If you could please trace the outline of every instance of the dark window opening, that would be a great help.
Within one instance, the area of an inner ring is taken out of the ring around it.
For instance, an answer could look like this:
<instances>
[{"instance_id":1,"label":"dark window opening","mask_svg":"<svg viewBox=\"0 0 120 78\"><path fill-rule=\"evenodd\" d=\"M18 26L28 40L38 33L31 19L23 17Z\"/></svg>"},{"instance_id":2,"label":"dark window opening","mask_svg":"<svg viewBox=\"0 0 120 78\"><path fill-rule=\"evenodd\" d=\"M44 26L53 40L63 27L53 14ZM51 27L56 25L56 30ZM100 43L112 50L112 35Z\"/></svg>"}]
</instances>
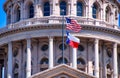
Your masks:
<instances>
[{"instance_id":1,"label":"dark window opening","mask_svg":"<svg viewBox=\"0 0 120 78\"><path fill-rule=\"evenodd\" d=\"M33 18L34 16L34 7L32 3L29 7L29 18Z\"/></svg>"},{"instance_id":2,"label":"dark window opening","mask_svg":"<svg viewBox=\"0 0 120 78\"><path fill-rule=\"evenodd\" d=\"M60 4L60 15L66 15L66 2L65 1L61 1Z\"/></svg>"},{"instance_id":3,"label":"dark window opening","mask_svg":"<svg viewBox=\"0 0 120 78\"><path fill-rule=\"evenodd\" d=\"M83 16L83 4L81 2L77 2L77 16Z\"/></svg>"},{"instance_id":4,"label":"dark window opening","mask_svg":"<svg viewBox=\"0 0 120 78\"><path fill-rule=\"evenodd\" d=\"M93 18L97 18L97 11L98 9L96 5L94 3L93 5L92 12L92 16Z\"/></svg>"},{"instance_id":5,"label":"dark window opening","mask_svg":"<svg viewBox=\"0 0 120 78\"><path fill-rule=\"evenodd\" d=\"M50 6L49 2L45 2L44 5L44 16L50 16Z\"/></svg>"}]
</instances>

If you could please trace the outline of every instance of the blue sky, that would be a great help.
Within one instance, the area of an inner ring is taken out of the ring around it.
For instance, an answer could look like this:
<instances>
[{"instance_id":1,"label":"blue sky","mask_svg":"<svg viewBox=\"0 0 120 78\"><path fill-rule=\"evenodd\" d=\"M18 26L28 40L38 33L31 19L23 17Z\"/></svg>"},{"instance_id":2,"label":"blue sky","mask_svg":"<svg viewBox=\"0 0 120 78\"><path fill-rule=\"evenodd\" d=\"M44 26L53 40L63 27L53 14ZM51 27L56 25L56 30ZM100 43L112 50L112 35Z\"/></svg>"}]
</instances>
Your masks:
<instances>
[{"instance_id":1,"label":"blue sky","mask_svg":"<svg viewBox=\"0 0 120 78\"><path fill-rule=\"evenodd\" d=\"M6 24L6 15L3 9L3 5L6 0L0 0L0 28L5 26Z\"/></svg>"},{"instance_id":2,"label":"blue sky","mask_svg":"<svg viewBox=\"0 0 120 78\"><path fill-rule=\"evenodd\" d=\"M0 28L5 27L6 23L6 14L3 9L3 5L6 0L0 0ZM119 27L120 25L120 19L119 20ZM120 18L120 14L119 17ZM119 1L120 1L120 0L119 0Z\"/></svg>"}]
</instances>

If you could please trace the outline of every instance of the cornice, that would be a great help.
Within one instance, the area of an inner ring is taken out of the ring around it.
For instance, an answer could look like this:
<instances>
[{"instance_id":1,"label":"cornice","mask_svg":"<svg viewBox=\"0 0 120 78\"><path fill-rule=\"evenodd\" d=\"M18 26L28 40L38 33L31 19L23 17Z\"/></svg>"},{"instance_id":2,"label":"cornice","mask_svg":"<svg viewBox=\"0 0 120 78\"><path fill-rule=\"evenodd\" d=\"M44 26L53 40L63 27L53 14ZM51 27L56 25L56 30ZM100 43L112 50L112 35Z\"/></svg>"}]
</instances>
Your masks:
<instances>
[{"instance_id":1,"label":"cornice","mask_svg":"<svg viewBox=\"0 0 120 78\"><path fill-rule=\"evenodd\" d=\"M40 25L30 26L18 28L13 29L11 28L12 29L9 28L5 31L1 33L0 34L0 38L14 34L28 31L41 30L43 30L50 29L48 30L52 29L56 29L54 30L61 29L62 29L62 24L43 24L45 25ZM103 27L97 26L83 25L81 25L82 27L83 32L85 30L100 32L103 32L115 35L120 36L120 30L118 30L110 28Z\"/></svg>"}]
</instances>

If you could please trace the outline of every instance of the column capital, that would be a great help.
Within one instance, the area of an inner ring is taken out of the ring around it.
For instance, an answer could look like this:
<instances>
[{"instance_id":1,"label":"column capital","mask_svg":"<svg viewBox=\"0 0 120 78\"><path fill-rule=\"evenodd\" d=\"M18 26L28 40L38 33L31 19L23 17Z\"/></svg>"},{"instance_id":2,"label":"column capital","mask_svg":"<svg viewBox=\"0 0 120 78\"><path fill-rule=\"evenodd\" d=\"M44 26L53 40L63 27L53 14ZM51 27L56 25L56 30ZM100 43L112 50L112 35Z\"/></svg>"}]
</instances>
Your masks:
<instances>
[{"instance_id":1,"label":"column capital","mask_svg":"<svg viewBox=\"0 0 120 78\"><path fill-rule=\"evenodd\" d=\"M53 39L55 37L53 36L48 36L48 39Z\"/></svg>"},{"instance_id":2,"label":"column capital","mask_svg":"<svg viewBox=\"0 0 120 78\"><path fill-rule=\"evenodd\" d=\"M95 40L95 44L99 42L99 39L97 37Z\"/></svg>"},{"instance_id":3,"label":"column capital","mask_svg":"<svg viewBox=\"0 0 120 78\"><path fill-rule=\"evenodd\" d=\"M113 48L117 48L117 43L115 43L117 42L113 43Z\"/></svg>"},{"instance_id":4,"label":"column capital","mask_svg":"<svg viewBox=\"0 0 120 78\"><path fill-rule=\"evenodd\" d=\"M85 7L89 7L89 5L85 5Z\"/></svg>"},{"instance_id":5,"label":"column capital","mask_svg":"<svg viewBox=\"0 0 120 78\"><path fill-rule=\"evenodd\" d=\"M30 40L32 38L28 37L27 36L26 40Z\"/></svg>"}]
</instances>

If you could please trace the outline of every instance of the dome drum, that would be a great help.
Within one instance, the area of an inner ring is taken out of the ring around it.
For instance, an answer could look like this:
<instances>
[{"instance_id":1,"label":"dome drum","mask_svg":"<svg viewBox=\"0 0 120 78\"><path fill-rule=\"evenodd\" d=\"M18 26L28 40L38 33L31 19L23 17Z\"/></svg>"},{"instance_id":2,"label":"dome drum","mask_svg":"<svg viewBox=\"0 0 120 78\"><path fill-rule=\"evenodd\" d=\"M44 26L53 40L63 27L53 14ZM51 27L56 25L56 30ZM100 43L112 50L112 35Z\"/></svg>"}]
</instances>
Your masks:
<instances>
[{"instance_id":1,"label":"dome drum","mask_svg":"<svg viewBox=\"0 0 120 78\"><path fill-rule=\"evenodd\" d=\"M0 51L0 68L3 67L0 71L4 70L4 78L61 78L79 78L83 77L88 78L105 78L103 77L112 78L116 78L120 77L120 40L120 32L118 24L118 15L120 8L120 3L116 0L90 0L92 1L84 0L29 0L6 0L4 7L7 17L7 23L6 27L0 29L0 49L5 49ZM77 50L72 48L66 42L67 37L66 32L66 27L67 23L66 21L66 17L73 19L77 21L76 23L80 25L83 28L78 33L71 31L69 31L72 35L80 39L80 43ZM64 26L64 38L62 35L62 26ZM63 45L64 43L64 51L62 51ZM2 76L0 73L0 78L2 78ZM64 39L62 42L62 38ZM64 64L63 62L64 59Z\"/></svg>"}]
</instances>

